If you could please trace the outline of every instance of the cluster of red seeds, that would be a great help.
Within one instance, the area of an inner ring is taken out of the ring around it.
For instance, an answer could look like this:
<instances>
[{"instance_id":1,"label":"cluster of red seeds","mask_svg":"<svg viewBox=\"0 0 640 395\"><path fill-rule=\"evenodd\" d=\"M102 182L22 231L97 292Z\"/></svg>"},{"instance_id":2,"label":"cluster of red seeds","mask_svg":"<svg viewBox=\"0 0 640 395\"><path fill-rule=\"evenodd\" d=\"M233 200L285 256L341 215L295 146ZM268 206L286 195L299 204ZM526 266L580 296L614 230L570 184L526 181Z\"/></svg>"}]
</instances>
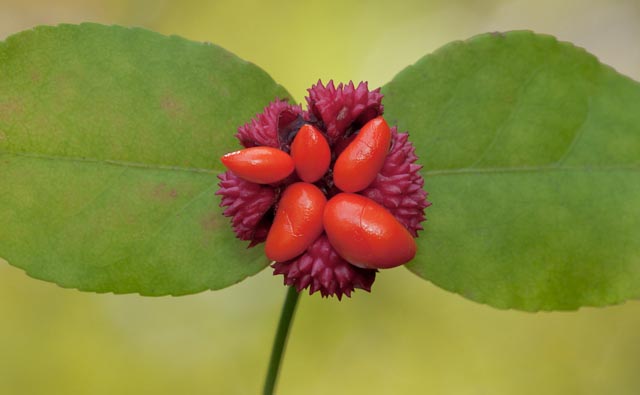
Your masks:
<instances>
[{"instance_id":1,"label":"cluster of red seeds","mask_svg":"<svg viewBox=\"0 0 640 395\"><path fill-rule=\"evenodd\" d=\"M325 87L320 83L310 89L309 112L303 114L299 107L276 101L253 121L239 129L238 138L246 148L226 155L221 160L229 170L222 175L219 192L223 197L221 205L227 207L224 214L233 218L234 229L239 238L252 241L250 247L266 240L265 253L274 263L275 274L283 274L287 285L295 286L299 290L309 287L311 293L318 291L323 295L349 296L355 287L370 291L377 270L401 265L412 259L417 251L414 239L417 235L427 202L413 147L407 140L407 135L397 133L382 117L381 95L378 90L370 92L362 82L357 88L350 84L336 88L330 83Z\"/></svg>"},{"instance_id":2,"label":"cluster of red seeds","mask_svg":"<svg viewBox=\"0 0 640 395\"><path fill-rule=\"evenodd\" d=\"M328 201L323 192L313 183L321 179L328 170L331 162L331 152L328 142L318 129L308 124L301 127L292 142L290 155L279 149L265 146L253 147L230 153L222 157L223 164L242 179L259 184L270 184L282 181L295 171L302 181L292 184L286 188L280 199L273 223L266 239L265 252L270 261L285 262L302 254L324 231L339 255L353 265L368 269L382 269L402 265L414 257L416 250L414 239L405 227L383 207L372 200L356 193L365 189L373 182L383 165L390 147L391 135L390 128L381 116L366 123L359 132L338 157L333 168L333 181L342 192L335 195Z\"/></svg>"}]
</instances>

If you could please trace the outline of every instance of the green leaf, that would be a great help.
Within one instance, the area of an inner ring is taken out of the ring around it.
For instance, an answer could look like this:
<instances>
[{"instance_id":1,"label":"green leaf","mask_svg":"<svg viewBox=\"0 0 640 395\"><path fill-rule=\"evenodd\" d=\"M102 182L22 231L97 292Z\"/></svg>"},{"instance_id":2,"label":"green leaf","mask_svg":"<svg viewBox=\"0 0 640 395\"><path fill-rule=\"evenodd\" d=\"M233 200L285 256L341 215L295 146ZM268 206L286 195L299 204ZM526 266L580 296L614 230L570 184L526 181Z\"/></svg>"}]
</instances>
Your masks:
<instances>
[{"instance_id":1,"label":"green leaf","mask_svg":"<svg viewBox=\"0 0 640 395\"><path fill-rule=\"evenodd\" d=\"M500 308L528 310L559 310L614 304L640 295L640 110L640 85L601 63L585 51L550 37L524 31L501 34L487 34L446 46L401 72L383 89L387 118L409 132L424 166L423 173L433 206L427 210L426 228L419 239L419 254L409 267L416 274L465 297Z\"/></svg>"},{"instance_id":2,"label":"green leaf","mask_svg":"<svg viewBox=\"0 0 640 395\"><path fill-rule=\"evenodd\" d=\"M178 37L168 37L144 30L92 24L41 27L9 37L0 47L0 256L34 277L82 290L150 295L180 295L229 286L264 268L268 263L259 248L247 250L246 243L235 240L228 220L222 216L216 191L220 155L241 148L233 136L238 126L247 122L275 97L288 98L288 93L259 68L214 45L191 42Z\"/></svg>"}]
</instances>

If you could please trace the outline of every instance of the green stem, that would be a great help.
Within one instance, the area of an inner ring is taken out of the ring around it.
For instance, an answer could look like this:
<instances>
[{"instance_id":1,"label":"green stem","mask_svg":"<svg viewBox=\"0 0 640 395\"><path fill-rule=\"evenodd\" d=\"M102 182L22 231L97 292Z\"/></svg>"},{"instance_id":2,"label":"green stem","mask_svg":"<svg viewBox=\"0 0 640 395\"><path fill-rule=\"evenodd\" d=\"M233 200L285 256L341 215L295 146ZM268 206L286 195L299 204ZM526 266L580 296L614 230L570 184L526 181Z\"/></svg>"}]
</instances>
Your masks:
<instances>
[{"instance_id":1,"label":"green stem","mask_svg":"<svg viewBox=\"0 0 640 395\"><path fill-rule=\"evenodd\" d=\"M273 346L263 393L265 395L273 395L287 339L292 320L295 312L299 294L294 287L289 287L287 293L282 310Z\"/></svg>"}]
</instances>

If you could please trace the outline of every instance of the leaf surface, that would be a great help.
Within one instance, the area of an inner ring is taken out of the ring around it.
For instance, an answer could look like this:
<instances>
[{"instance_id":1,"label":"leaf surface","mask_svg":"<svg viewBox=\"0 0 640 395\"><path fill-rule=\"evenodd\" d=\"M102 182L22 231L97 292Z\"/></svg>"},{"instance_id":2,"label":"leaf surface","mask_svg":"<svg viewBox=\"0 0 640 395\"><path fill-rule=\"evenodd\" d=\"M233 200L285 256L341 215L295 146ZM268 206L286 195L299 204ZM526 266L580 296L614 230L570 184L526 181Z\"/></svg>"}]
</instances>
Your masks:
<instances>
[{"instance_id":1,"label":"leaf surface","mask_svg":"<svg viewBox=\"0 0 640 395\"><path fill-rule=\"evenodd\" d=\"M41 27L12 36L0 45L0 256L34 277L82 290L150 295L180 295L229 286L266 267L261 248L247 249L245 243L236 240L218 205L216 174L221 173L220 155L241 148L233 136L238 126L245 123L276 97L289 98L288 93L259 68L214 45L193 42L177 37L168 37L144 30L93 24Z\"/></svg>"},{"instance_id":2,"label":"leaf surface","mask_svg":"<svg viewBox=\"0 0 640 395\"><path fill-rule=\"evenodd\" d=\"M640 295L640 85L603 64L582 49L548 36L523 31L480 35L469 40L449 44L399 73L383 90L386 118L410 133L424 168L423 173L433 206L427 210L428 220L419 241L419 253L408 268L418 275L446 289L494 307L527 310L560 310L615 304Z\"/></svg>"}]
</instances>

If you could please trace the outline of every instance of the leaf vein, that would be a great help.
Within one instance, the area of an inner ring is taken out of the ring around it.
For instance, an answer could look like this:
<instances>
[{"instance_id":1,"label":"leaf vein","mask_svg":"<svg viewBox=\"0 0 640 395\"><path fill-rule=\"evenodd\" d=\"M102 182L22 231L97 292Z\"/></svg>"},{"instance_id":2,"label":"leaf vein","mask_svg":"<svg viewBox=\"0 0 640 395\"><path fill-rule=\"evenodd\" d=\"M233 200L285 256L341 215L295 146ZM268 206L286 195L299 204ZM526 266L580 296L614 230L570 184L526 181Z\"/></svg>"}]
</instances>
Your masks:
<instances>
[{"instance_id":1,"label":"leaf vein","mask_svg":"<svg viewBox=\"0 0 640 395\"><path fill-rule=\"evenodd\" d=\"M96 164L104 164L116 166L163 171L175 171L210 174L217 174L224 171L224 169L218 168L205 169L201 168L194 168L155 164L150 164L135 162L131 162L116 160L103 160L87 158L48 155L29 153L13 153L0 151L0 157L5 156L3 155L37 159L57 161L61 161Z\"/></svg>"},{"instance_id":2,"label":"leaf vein","mask_svg":"<svg viewBox=\"0 0 640 395\"><path fill-rule=\"evenodd\" d=\"M166 228L174 218L178 216L186 210L195 202L212 189L217 187L217 183L213 183L204 188L193 197L173 211L172 213L168 214L166 219L160 224L155 232L145 241L145 245L148 247L151 245L149 252L156 250L158 246L157 244L153 245L152 243ZM144 255L148 257L153 256L151 253L149 253Z\"/></svg>"},{"instance_id":3,"label":"leaf vein","mask_svg":"<svg viewBox=\"0 0 640 395\"><path fill-rule=\"evenodd\" d=\"M482 162L482 161L499 140L499 138L503 133L512 118L522 104L522 99L525 95L526 89L542 70L546 67L547 63L545 62L534 70L531 74L521 85L516 96L516 102L510 109L509 113L502 121L496 130L493 138L476 160L468 168L474 168Z\"/></svg>"},{"instance_id":4,"label":"leaf vein","mask_svg":"<svg viewBox=\"0 0 640 395\"><path fill-rule=\"evenodd\" d=\"M640 163L628 165L594 166L558 166L554 163L553 165L537 166L524 166L508 168L469 168L455 169L433 170L421 173L426 177L430 177L448 175L485 174L513 173L528 172L539 172L570 171L579 172L602 171L640 171Z\"/></svg>"},{"instance_id":5,"label":"leaf vein","mask_svg":"<svg viewBox=\"0 0 640 395\"><path fill-rule=\"evenodd\" d=\"M587 103L587 112L582 122L576 131L572 140L568 145L566 150L562 156L555 163L556 166L560 166L569 158L575 147L579 141L582 137L586 128L584 127L589 123L587 122L590 118L591 110L591 96L589 96Z\"/></svg>"}]
</instances>

